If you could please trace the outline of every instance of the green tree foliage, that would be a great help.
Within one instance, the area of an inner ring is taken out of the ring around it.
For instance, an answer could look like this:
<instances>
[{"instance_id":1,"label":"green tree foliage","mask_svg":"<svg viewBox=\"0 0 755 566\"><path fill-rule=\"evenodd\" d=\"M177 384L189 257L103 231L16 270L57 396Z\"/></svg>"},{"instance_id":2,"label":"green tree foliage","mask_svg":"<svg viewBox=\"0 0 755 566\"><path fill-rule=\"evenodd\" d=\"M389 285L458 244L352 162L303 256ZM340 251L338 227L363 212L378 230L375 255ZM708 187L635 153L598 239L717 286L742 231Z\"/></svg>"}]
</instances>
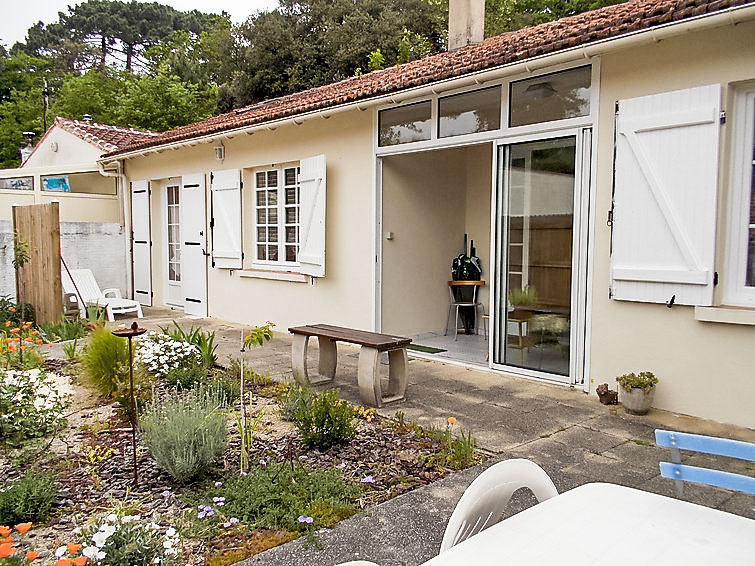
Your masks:
<instances>
[{"instance_id":1,"label":"green tree foliage","mask_svg":"<svg viewBox=\"0 0 755 566\"><path fill-rule=\"evenodd\" d=\"M42 80L49 68L48 62L42 59L31 57L23 53L0 58L0 168L15 167L19 161L19 150L25 143L22 131L42 132L43 128L42 93Z\"/></svg>"},{"instance_id":2,"label":"green tree foliage","mask_svg":"<svg viewBox=\"0 0 755 566\"><path fill-rule=\"evenodd\" d=\"M89 114L95 122L106 124L119 124L119 109L114 102L122 96L125 90L126 84L125 78L113 70L107 69L105 71L91 70L81 75L70 74L66 77L57 93L56 100L52 108L52 115L79 119L85 114Z\"/></svg>"},{"instance_id":3,"label":"green tree foliage","mask_svg":"<svg viewBox=\"0 0 755 566\"><path fill-rule=\"evenodd\" d=\"M234 105L238 106L328 83L353 75L358 68L368 68L370 54L379 49L386 64L391 65L399 61L399 46L403 38L420 36L425 40L426 49L413 51L404 49L403 58L420 56L443 49L442 32L438 30L432 5L425 0L281 0L277 11L257 14L239 28L241 48L237 72L232 85Z\"/></svg>"},{"instance_id":4,"label":"green tree foliage","mask_svg":"<svg viewBox=\"0 0 755 566\"><path fill-rule=\"evenodd\" d=\"M488 37L569 16L610 5L619 3L626 0L486 0L486 26L485 35Z\"/></svg>"},{"instance_id":5,"label":"green tree foliage","mask_svg":"<svg viewBox=\"0 0 755 566\"><path fill-rule=\"evenodd\" d=\"M203 90L198 85L190 83L182 83L178 77L168 74L166 70L159 69L157 73L149 75L134 76L126 82L124 93L117 99L117 123L136 128L163 131L203 119L211 115L215 108L216 88L212 84Z\"/></svg>"}]
</instances>

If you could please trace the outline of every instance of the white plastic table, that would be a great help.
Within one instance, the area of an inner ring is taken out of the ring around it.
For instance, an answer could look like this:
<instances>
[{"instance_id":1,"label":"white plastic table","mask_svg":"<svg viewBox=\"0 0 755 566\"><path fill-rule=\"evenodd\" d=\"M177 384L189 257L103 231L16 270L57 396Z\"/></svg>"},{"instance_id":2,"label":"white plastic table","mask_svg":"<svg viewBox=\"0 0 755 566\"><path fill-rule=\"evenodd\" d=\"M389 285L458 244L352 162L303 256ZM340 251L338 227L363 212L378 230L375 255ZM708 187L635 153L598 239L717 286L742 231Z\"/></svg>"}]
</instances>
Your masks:
<instances>
[{"instance_id":1,"label":"white plastic table","mask_svg":"<svg viewBox=\"0 0 755 566\"><path fill-rule=\"evenodd\" d=\"M425 563L426 566L472 565L477 566L509 565L513 566L536 565L608 565L612 566L665 564L696 565L755 565L755 520L671 498L613 484L594 483L583 485L534 506L496 524Z\"/></svg>"}]
</instances>

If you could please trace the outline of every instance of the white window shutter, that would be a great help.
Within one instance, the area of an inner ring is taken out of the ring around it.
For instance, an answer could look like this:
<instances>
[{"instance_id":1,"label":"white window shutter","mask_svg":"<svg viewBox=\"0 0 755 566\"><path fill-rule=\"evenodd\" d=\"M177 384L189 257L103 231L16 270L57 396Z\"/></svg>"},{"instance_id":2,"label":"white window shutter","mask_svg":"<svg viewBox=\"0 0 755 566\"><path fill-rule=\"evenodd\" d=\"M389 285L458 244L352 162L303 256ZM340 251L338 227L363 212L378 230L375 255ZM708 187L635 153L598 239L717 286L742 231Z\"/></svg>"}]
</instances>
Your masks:
<instances>
[{"instance_id":1,"label":"white window shutter","mask_svg":"<svg viewBox=\"0 0 755 566\"><path fill-rule=\"evenodd\" d=\"M300 160L300 243L299 260L301 273L322 278L325 274L325 224L326 202L326 158L324 154Z\"/></svg>"},{"instance_id":2,"label":"white window shutter","mask_svg":"<svg viewBox=\"0 0 755 566\"><path fill-rule=\"evenodd\" d=\"M212 228L212 252L213 266L217 268L236 269L242 268L241 184L240 179L240 169L215 171L211 173L212 212L213 219Z\"/></svg>"},{"instance_id":3,"label":"white window shutter","mask_svg":"<svg viewBox=\"0 0 755 566\"><path fill-rule=\"evenodd\" d=\"M207 261L205 253L206 249L206 182L204 173L182 176L182 185L180 198L181 246L181 255L182 285L184 296L184 310L185 314L203 317L207 317Z\"/></svg>"},{"instance_id":4,"label":"white window shutter","mask_svg":"<svg viewBox=\"0 0 755 566\"><path fill-rule=\"evenodd\" d=\"M698 87L619 101L617 109L611 261L611 295L614 299L668 304L673 296L674 304L695 305L712 305L713 289L719 143L720 84Z\"/></svg>"},{"instance_id":5,"label":"white window shutter","mask_svg":"<svg viewBox=\"0 0 755 566\"><path fill-rule=\"evenodd\" d=\"M131 183L132 260L133 264L133 298L144 306L152 306L151 271L151 241L150 218L150 197L149 182L145 180L138 180Z\"/></svg>"}]
</instances>

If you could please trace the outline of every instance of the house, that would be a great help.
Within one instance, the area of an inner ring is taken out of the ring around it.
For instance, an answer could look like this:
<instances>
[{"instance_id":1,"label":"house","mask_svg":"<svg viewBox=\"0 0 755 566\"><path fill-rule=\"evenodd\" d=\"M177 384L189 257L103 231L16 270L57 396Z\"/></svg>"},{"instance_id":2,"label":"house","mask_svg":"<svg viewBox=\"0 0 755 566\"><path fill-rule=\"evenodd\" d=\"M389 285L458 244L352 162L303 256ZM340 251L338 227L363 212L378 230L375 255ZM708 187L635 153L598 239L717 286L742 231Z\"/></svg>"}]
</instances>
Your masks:
<instances>
[{"instance_id":1,"label":"house","mask_svg":"<svg viewBox=\"0 0 755 566\"><path fill-rule=\"evenodd\" d=\"M124 201L120 192L117 168L103 168L97 161L103 153L115 150L122 146L155 136L150 132L57 117L36 145L22 150L23 162L19 168L0 170L0 295L15 295L15 282L12 264L12 206L59 202L61 226L61 254L70 269L83 268L91 269L103 288L119 288L125 293L131 290L129 264L128 231L125 227Z\"/></svg>"},{"instance_id":2,"label":"house","mask_svg":"<svg viewBox=\"0 0 755 566\"><path fill-rule=\"evenodd\" d=\"M117 147L98 160L101 167L118 169L127 184L133 255L133 296L146 305L169 305L191 314L253 324L271 320L282 330L291 325L320 322L421 337L442 336L448 310L451 259L460 253L465 233L475 242L483 269L481 299L489 316L489 332L462 338L479 344L477 367L594 392L596 386L626 372L649 370L661 378L654 405L662 409L755 428L755 247L755 197L752 193L755 79L755 3L737 0L635 0L494 37L431 57L264 102ZM524 289L537 290L537 303L526 316L508 298Z\"/></svg>"}]
</instances>

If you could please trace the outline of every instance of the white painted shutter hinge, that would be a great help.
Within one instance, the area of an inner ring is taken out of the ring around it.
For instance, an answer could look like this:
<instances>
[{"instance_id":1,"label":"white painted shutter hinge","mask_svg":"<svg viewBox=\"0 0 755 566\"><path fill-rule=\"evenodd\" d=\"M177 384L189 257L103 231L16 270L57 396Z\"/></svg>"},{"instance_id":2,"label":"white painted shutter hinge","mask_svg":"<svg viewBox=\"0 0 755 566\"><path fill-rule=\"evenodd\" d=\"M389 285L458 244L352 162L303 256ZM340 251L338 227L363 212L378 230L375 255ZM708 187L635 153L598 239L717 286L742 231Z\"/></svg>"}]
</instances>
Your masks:
<instances>
[{"instance_id":1,"label":"white painted shutter hinge","mask_svg":"<svg viewBox=\"0 0 755 566\"><path fill-rule=\"evenodd\" d=\"M713 285L716 286L718 285L719 281L719 275L717 271L714 271L713 276Z\"/></svg>"}]
</instances>

